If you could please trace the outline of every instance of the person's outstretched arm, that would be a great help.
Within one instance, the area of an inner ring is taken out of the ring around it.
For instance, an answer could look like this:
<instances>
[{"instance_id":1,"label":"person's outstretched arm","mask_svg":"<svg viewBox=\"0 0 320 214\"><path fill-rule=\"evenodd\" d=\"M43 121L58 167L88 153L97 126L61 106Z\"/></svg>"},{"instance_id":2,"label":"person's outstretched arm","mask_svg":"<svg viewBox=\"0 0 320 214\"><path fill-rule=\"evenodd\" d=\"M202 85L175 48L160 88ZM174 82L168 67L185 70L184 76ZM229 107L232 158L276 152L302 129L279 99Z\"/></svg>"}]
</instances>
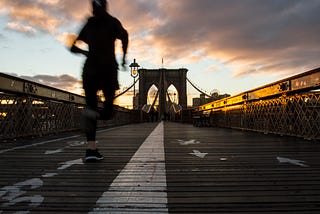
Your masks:
<instances>
[{"instance_id":1,"label":"person's outstretched arm","mask_svg":"<svg viewBox=\"0 0 320 214\"><path fill-rule=\"evenodd\" d=\"M126 57L128 45L128 34L126 30L124 29L123 28L122 38L120 38L122 42L123 57L122 62L122 66L125 66L126 62Z\"/></svg>"},{"instance_id":2,"label":"person's outstretched arm","mask_svg":"<svg viewBox=\"0 0 320 214\"><path fill-rule=\"evenodd\" d=\"M76 46L76 42L79 40L77 38L73 43L70 49L71 52L74 53L78 54L82 54L86 56L88 56L88 53L90 53L86 50L84 50Z\"/></svg>"},{"instance_id":3,"label":"person's outstretched arm","mask_svg":"<svg viewBox=\"0 0 320 214\"><path fill-rule=\"evenodd\" d=\"M123 55L122 62L122 66L125 66L126 62L126 57L128 46L128 33L123 27L120 22L120 21L117 20L117 38L121 40L122 44Z\"/></svg>"},{"instance_id":4,"label":"person's outstretched arm","mask_svg":"<svg viewBox=\"0 0 320 214\"><path fill-rule=\"evenodd\" d=\"M87 43L88 39L87 36L88 38L88 31L89 19L88 21L81 30L78 36L73 42L71 47L70 50L73 53L86 55L84 56L88 56L89 52L90 51L84 50L80 48L76 45L78 41L82 41L86 43Z\"/></svg>"}]
</instances>

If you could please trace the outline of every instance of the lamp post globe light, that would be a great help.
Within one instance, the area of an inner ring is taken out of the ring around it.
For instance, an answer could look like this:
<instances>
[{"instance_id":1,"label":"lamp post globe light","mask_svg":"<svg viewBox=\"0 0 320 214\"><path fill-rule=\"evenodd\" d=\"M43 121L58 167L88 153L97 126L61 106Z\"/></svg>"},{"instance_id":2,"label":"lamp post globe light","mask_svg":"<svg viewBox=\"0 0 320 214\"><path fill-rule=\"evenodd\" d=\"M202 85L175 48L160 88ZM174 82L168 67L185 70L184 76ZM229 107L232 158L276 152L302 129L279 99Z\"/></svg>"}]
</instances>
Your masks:
<instances>
[{"instance_id":1,"label":"lamp post globe light","mask_svg":"<svg viewBox=\"0 0 320 214\"><path fill-rule=\"evenodd\" d=\"M135 89L135 84L136 78L138 75L138 68L140 67L139 65L136 61L136 59L134 59L133 63L132 63L129 65L130 69L131 75L134 79L134 83L133 81L134 86L133 99L133 110L136 106L135 103L135 94L136 96Z\"/></svg>"}]
</instances>

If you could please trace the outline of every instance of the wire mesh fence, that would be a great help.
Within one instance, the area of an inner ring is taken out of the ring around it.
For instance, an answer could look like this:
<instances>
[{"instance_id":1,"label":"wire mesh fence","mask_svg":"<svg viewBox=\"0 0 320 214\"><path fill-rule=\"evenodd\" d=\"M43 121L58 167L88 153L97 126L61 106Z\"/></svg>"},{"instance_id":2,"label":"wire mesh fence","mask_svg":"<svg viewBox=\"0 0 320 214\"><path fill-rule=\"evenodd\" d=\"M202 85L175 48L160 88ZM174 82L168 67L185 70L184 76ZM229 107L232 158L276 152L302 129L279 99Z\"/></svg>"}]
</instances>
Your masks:
<instances>
[{"instance_id":1,"label":"wire mesh fence","mask_svg":"<svg viewBox=\"0 0 320 214\"><path fill-rule=\"evenodd\" d=\"M27 95L19 95L4 93L0 93L0 136L0 140L18 138L30 136L41 136L51 134L56 134L62 132L80 130L81 126L81 110L86 106L83 104L59 101L35 97ZM117 107L115 107L115 115L113 119L108 121L98 121L98 126L101 127L121 125L139 121L139 112Z\"/></svg>"},{"instance_id":2,"label":"wire mesh fence","mask_svg":"<svg viewBox=\"0 0 320 214\"><path fill-rule=\"evenodd\" d=\"M197 116L197 120L194 121L196 126L210 126L234 128L262 132L266 134L274 134L301 137L308 139L320 139L320 92L309 92L298 94L288 95L255 101L245 102L241 104L233 106L228 106L212 111L206 115Z\"/></svg>"},{"instance_id":3,"label":"wire mesh fence","mask_svg":"<svg viewBox=\"0 0 320 214\"><path fill-rule=\"evenodd\" d=\"M282 135L302 137L308 139L320 139L320 68L318 68L267 85L230 97L216 101L197 107L193 113L193 122L195 126L213 126L233 128L256 131L266 133L272 133Z\"/></svg>"},{"instance_id":4,"label":"wire mesh fence","mask_svg":"<svg viewBox=\"0 0 320 214\"><path fill-rule=\"evenodd\" d=\"M273 133L283 135L297 136L309 139L320 139L320 93L305 93L301 94L296 94L289 96L282 96L278 98L271 99L248 103L244 104L240 110L243 116L243 125L238 127L241 128L260 131L266 133Z\"/></svg>"},{"instance_id":5,"label":"wire mesh fence","mask_svg":"<svg viewBox=\"0 0 320 214\"><path fill-rule=\"evenodd\" d=\"M85 97L37 83L26 80L5 74L0 73L0 140L5 140L30 136L34 137L70 131L80 130L81 126L81 111L85 106ZM138 111L134 111L117 106L114 107L115 114L112 120L104 121L98 121L98 127L115 126L136 122L140 122L140 115ZM98 106L102 107L104 103L100 102Z\"/></svg>"},{"instance_id":6,"label":"wire mesh fence","mask_svg":"<svg viewBox=\"0 0 320 214\"><path fill-rule=\"evenodd\" d=\"M0 117L1 125L0 127L1 139L14 138L28 136L38 136L65 131L69 131L79 129L80 125L80 119L81 109L85 106L73 103L67 103L44 99L39 98L35 98L31 96L20 96L2 93L0 96Z\"/></svg>"}]
</instances>

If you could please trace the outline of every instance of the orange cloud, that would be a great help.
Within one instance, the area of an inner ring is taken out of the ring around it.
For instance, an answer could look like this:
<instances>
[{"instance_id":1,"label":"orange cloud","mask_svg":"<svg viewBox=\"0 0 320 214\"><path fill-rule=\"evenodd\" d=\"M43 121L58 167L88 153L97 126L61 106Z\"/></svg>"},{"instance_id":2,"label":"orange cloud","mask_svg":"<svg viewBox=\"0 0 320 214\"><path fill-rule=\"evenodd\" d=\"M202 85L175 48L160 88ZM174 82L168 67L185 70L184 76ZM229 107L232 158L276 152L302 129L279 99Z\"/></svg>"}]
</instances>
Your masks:
<instances>
[{"instance_id":1,"label":"orange cloud","mask_svg":"<svg viewBox=\"0 0 320 214\"><path fill-rule=\"evenodd\" d=\"M59 41L63 44L68 48L72 48L70 47L74 44L73 43L78 36L77 34L65 32L66 33L63 33L57 36L58 41ZM85 47L84 46L86 45L79 44L79 46Z\"/></svg>"},{"instance_id":2,"label":"orange cloud","mask_svg":"<svg viewBox=\"0 0 320 214\"><path fill-rule=\"evenodd\" d=\"M25 76L21 76L21 78L36 82L41 84L68 91L74 93L79 94L83 94L82 85L82 81L81 81L74 77L67 74L63 74L65 75L56 75L58 76L50 75L45 75Z\"/></svg>"},{"instance_id":3,"label":"orange cloud","mask_svg":"<svg viewBox=\"0 0 320 214\"><path fill-rule=\"evenodd\" d=\"M178 1L171 3L164 1L159 10L164 11L165 22L155 27L151 34L150 39L146 44L159 50L155 53L162 53L172 61L180 61L184 59L186 63L198 62L208 57L223 64L229 69L234 71L234 77L239 77L245 75L253 75L259 73L270 73L277 74L301 72L301 69L319 66L320 51L317 47L320 41L320 29L317 23L320 17L316 10L320 8L320 2L313 1L308 4L290 1L268 1L264 2L252 0L243 2L227 1L212 1L208 0L196 1L187 0L182 3Z\"/></svg>"},{"instance_id":4,"label":"orange cloud","mask_svg":"<svg viewBox=\"0 0 320 214\"><path fill-rule=\"evenodd\" d=\"M19 0L14 1L8 0L0 0L0 5L1 7L0 12L6 14L11 20L11 22L19 23L21 25L29 26L36 29L56 35L60 28L68 25L83 19L90 14L89 9L89 1L67 0L29 0L31 1Z\"/></svg>"},{"instance_id":5,"label":"orange cloud","mask_svg":"<svg viewBox=\"0 0 320 214\"><path fill-rule=\"evenodd\" d=\"M43 30L47 31L51 33L54 33L56 28L61 22L60 20L54 17L50 16L47 12L40 8L32 5L27 5L22 9L18 7L11 7L9 11L9 14L12 19L27 23L32 26L35 26L40 29Z\"/></svg>"},{"instance_id":6,"label":"orange cloud","mask_svg":"<svg viewBox=\"0 0 320 214\"><path fill-rule=\"evenodd\" d=\"M308 68L319 66L320 51L318 47L320 40L320 26L317 22L320 18L320 1L286 1L270 0L266 1L254 0L237 1L231 0L203 0L199 1L191 0L179 0L175 1L163 0L146 1L142 0L133 1L127 0L109 0L110 13L121 20L124 26L129 32L130 39L129 54L142 61L152 64L160 65L162 57L173 66L179 64L185 64L201 62L205 58L220 63L222 67L233 71L234 78L242 76L253 75L260 73L295 73ZM60 32L74 32L76 27L80 27L91 12L90 1L68 0L18 0L14 1L6 0L0 0L1 12L9 15L10 21L37 31L46 31L58 37L60 41L68 41L68 37Z\"/></svg>"},{"instance_id":7,"label":"orange cloud","mask_svg":"<svg viewBox=\"0 0 320 214\"><path fill-rule=\"evenodd\" d=\"M37 31L32 27L30 26L26 26L19 23L11 22L10 21L7 25L7 28L12 30L22 32L30 35L34 35Z\"/></svg>"}]
</instances>

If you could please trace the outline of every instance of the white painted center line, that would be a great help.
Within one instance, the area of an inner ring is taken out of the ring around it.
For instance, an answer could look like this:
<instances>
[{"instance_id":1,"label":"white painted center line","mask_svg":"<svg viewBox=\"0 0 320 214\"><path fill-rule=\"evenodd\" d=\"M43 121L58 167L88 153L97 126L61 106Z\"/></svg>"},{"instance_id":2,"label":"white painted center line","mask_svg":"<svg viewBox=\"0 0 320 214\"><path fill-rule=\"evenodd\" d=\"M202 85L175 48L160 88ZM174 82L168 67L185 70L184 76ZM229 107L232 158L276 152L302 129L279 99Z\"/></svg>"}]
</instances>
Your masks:
<instances>
[{"instance_id":1,"label":"white painted center line","mask_svg":"<svg viewBox=\"0 0 320 214\"><path fill-rule=\"evenodd\" d=\"M128 163L115 179L107 191L103 193L96 203L96 207L90 213L152 213L168 213L167 202L167 195L166 172L165 165L164 142L164 129L163 122L161 122L148 137Z\"/></svg>"}]
</instances>

